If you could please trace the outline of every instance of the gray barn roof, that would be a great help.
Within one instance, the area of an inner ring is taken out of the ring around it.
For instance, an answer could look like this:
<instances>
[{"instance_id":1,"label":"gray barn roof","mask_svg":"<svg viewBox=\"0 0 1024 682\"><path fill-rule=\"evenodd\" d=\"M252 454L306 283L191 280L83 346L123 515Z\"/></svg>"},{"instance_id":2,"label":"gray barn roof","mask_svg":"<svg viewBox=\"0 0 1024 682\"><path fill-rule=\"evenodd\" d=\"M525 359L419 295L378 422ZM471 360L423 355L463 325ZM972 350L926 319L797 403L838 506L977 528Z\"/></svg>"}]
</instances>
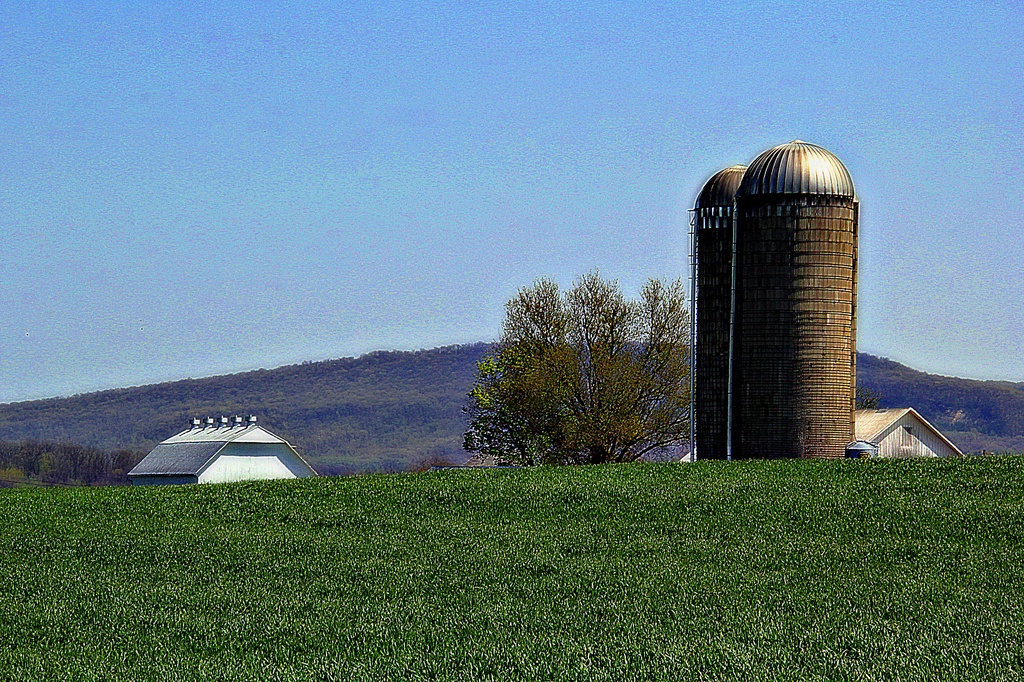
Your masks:
<instances>
[{"instance_id":1,"label":"gray barn roof","mask_svg":"<svg viewBox=\"0 0 1024 682\"><path fill-rule=\"evenodd\" d=\"M283 439L255 424L244 424L239 426L231 425L218 425L187 429L164 441L162 444L205 442L287 443Z\"/></svg>"},{"instance_id":2,"label":"gray barn roof","mask_svg":"<svg viewBox=\"0 0 1024 682\"><path fill-rule=\"evenodd\" d=\"M128 476L143 475L195 475L227 444L223 442L186 442L188 443L160 444L155 448L129 472Z\"/></svg>"}]
</instances>

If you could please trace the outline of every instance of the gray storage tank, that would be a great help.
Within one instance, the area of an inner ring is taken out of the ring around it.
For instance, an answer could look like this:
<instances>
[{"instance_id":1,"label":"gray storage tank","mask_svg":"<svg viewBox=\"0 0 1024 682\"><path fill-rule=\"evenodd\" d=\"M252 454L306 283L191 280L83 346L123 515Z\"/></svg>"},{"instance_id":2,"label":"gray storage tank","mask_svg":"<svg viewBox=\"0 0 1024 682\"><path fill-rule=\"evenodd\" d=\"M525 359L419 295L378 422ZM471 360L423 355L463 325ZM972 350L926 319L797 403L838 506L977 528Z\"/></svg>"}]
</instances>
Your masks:
<instances>
[{"instance_id":1,"label":"gray storage tank","mask_svg":"<svg viewBox=\"0 0 1024 682\"><path fill-rule=\"evenodd\" d=\"M696 360L694 392L695 444L698 457L705 459L725 459L728 451L729 363L732 284L733 232L734 198L747 167L743 165L735 165L715 173L704 185L694 205L695 315L695 352Z\"/></svg>"}]
</instances>

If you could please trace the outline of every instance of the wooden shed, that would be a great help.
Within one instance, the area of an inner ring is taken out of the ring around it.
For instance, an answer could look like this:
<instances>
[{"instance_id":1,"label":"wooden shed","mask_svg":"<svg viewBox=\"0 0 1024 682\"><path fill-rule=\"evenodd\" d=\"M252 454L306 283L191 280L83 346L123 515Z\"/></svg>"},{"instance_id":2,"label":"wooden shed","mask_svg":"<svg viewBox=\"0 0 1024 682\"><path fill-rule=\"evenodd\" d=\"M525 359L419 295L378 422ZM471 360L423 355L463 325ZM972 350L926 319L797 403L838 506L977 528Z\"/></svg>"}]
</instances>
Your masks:
<instances>
[{"instance_id":1,"label":"wooden shed","mask_svg":"<svg viewBox=\"0 0 1024 682\"><path fill-rule=\"evenodd\" d=\"M316 476L316 472L287 441L257 425L255 417L230 419L223 417L218 420L208 418L203 422L194 418L191 427L160 443L127 474L132 485L155 485L201 483L218 483L250 480L296 478Z\"/></svg>"},{"instance_id":2,"label":"wooden shed","mask_svg":"<svg viewBox=\"0 0 1024 682\"><path fill-rule=\"evenodd\" d=\"M858 410L855 414L856 438L877 445L879 457L940 457L963 456L962 452L940 432L912 408L897 408L893 409L880 409Z\"/></svg>"}]
</instances>

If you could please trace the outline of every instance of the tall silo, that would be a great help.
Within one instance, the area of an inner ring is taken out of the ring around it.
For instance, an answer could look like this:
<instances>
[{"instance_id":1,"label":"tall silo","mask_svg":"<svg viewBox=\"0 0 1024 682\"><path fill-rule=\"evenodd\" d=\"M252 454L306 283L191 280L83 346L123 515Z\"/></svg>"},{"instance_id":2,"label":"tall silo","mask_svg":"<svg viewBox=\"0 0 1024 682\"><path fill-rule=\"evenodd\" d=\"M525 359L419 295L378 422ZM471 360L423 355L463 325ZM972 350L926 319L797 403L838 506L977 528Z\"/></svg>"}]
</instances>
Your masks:
<instances>
[{"instance_id":1,"label":"tall silo","mask_svg":"<svg viewBox=\"0 0 1024 682\"><path fill-rule=\"evenodd\" d=\"M695 407L695 443L698 456L704 459L725 459L728 452L729 364L732 296L733 224L734 197L747 167L743 165L734 165L715 174L708 180L697 197L694 208L695 315L696 331L694 403Z\"/></svg>"},{"instance_id":2,"label":"tall silo","mask_svg":"<svg viewBox=\"0 0 1024 682\"><path fill-rule=\"evenodd\" d=\"M851 176L837 157L821 147L797 140L768 150L757 157L746 171L736 196L737 227L733 373L733 452L736 457L843 457L844 446L853 440L854 411L858 205Z\"/></svg>"}]
</instances>

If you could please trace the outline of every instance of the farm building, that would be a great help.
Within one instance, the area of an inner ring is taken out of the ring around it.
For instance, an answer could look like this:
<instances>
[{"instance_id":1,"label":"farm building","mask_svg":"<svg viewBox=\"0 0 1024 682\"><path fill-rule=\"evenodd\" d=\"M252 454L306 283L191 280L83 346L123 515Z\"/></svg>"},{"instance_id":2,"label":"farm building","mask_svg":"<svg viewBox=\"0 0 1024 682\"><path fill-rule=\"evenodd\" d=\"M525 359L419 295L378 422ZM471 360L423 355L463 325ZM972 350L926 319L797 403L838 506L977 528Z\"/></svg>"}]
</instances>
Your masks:
<instances>
[{"instance_id":1,"label":"farm building","mask_svg":"<svg viewBox=\"0 0 1024 682\"><path fill-rule=\"evenodd\" d=\"M194 418L189 428L159 444L127 474L132 485L153 485L203 483L218 483L251 480L312 477L318 475L287 441L257 425L255 416L245 419L241 417L199 420Z\"/></svg>"},{"instance_id":2,"label":"farm building","mask_svg":"<svg viewBox=\"0 0 1024 682\"><path fill-rule=\"evenodd\" d=\"M964 456L960 450L912 408L899 408L897 409L878 409L858 410L855 414L856 438L860 441L866 441L878 447L878 457L941 457Z\"/></svg>"}]
</instances>

